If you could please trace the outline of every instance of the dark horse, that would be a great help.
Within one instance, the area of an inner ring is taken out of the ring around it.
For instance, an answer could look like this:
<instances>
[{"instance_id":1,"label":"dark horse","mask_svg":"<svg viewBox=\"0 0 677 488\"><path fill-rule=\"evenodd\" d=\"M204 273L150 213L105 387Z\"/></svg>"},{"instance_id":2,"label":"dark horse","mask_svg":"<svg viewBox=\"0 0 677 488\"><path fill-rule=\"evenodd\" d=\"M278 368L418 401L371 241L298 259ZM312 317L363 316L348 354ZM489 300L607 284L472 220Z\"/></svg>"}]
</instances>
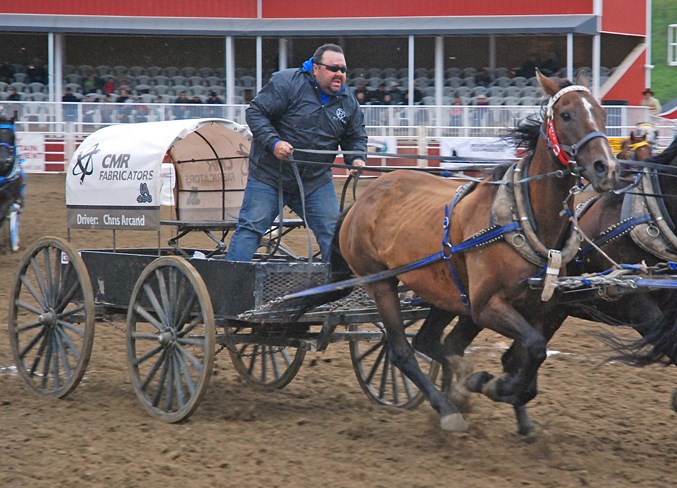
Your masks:
<instances>
[{"instance_id":1,"label":"dark horse","mask_svg":"<svg viewBox=\"0 0 677 488\"><path fill-rule=\"evenodd\" d=\"M575 255L578 243L572 249L568 218L562 211L564 206L571 210L570 190L582 175L599 191L613 189L617 182L617 163L605 135L605 112L585 87L546 77L539 72L537 76L543 90L551 98L545 110L545 119L534 124L528 132L533 135L527 156L493 182L491 177L472 187L425 173L406 171L395 171L377 179L347 212L337 227L335 238L339 248L332 257L332 278L339 281L351 272L359 276L381 273L436 255L444 256L425 266L364 285L375 301L384 324L393 362L423 392L440 416L442 429L461 432L467 428L459 409L447 396L452 378L452 361L446 361L449 355L460 356L481 328L491 329L513 340L513 345L503 358L504 375L496 378L485 372L477 373L462 381L471 391L482 392L493 400L509 403L515 407L520 432L526 434L534 428L526 413L526 403L535 397L537 372L546 355L546 344L551 335L547 322L554 305L529 288L525 280L545 269L549 250L565 248L568 257ZM415 347L443 365L445 383L441 392L420 369L405 334L397 288L398 279L431 305L431 311L414 342ZM336 298L336 292L301 298L301 308ZM443 330L456 315L462 318L442 344ZM461 243L477 238L485 245L467 246L460 253ZM446 216L444 207L454 199Z\"/></svg>"},{"instance_id":2,"label":"dark horse","mask_svg":"<svg viewBox=\"0 0 677 488\"><path fill-rule=\"evenodd\" d=\"M655 156L648 158L645 162L666 166L665 170L652 168L646 169L644 175L634 190L625 194L607 193L595 197L585 208L579 217L579 227L604 253L597 252L593 245L583 246L577 260L570 262L569 269L571 275L602 272L612 267L611 258L615 263L628 264L643 263L650 266L668 262L677 262L677 238L674 233L677 219L677 137L666 150ZM650 291L640 289L638 293L623 295L620 300L577 300L565 305L563 313L615 325L630 325L642 336L639 340L621 341L609 334L602 335L615 349L618 355L612 358L637 366L655 363L677 364L677 293L669 288ZM677 392L673 401L677 411Z\"/></svg>"},{"instance_id":3,"label":"dark horse","mask_svg":"<svg viewBox=\"0 0 677 488\"><path fill-rule=\"evenodd\" d=\"M0 113L0 226L1 226L9 212L11 205L20 200L23 183L23 178L20 171L16 145L14 118L8 118Z\"/></svg>"}]
</instances>

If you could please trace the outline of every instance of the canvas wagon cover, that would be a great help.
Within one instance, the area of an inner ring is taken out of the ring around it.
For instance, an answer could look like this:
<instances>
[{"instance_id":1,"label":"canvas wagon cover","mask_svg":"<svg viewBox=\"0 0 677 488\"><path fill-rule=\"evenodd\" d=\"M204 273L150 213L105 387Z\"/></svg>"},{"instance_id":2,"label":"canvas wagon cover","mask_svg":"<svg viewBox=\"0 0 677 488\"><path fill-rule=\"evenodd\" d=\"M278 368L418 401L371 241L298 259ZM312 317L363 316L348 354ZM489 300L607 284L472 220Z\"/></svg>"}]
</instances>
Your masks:
<instances>
[{"instance_id":1,"label":"canvas wagon cover","mask_svg":"<svg viewBox=\"0 0 677 488\"><path fill-rule=\"evenodd\" d=\"M88 136L79 147L70 161L66 181L67 222L69 228L158 230L160 223L161 189L162 185L163 163L173 163L176 181L172 183L178 218L185 220L219 219L224 220L237 216L246 182L251 135L246 127L224 119L193 119L118 125L105 127Z\"/></svg>"}]
</instances>

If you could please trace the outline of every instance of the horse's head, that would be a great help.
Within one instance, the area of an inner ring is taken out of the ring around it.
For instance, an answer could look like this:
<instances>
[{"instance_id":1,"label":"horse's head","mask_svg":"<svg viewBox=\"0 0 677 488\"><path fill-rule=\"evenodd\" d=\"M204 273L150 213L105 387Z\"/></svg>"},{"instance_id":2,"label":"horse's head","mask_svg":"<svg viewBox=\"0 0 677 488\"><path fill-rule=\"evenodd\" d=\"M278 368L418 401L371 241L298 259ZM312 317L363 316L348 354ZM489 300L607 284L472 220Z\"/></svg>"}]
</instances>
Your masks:
<instances>
[{"instance_id":1,"label":"horse's head","mask_svg":"<svg viewBox=\"0 0 677 488\"><path fill-rule=\"evenodd\" d=\"M5 176L10 173L14 166L16 154L15 143L15 136L14 119L8 119L0 114L0 176Z\"/></svg>"},{"instance_id":2,"label":"horse's head","mask_svg":"<svg viewBox=\"0 0 677 488\"><path fill-rule=\"evenodd\" d=\"M652 155L652 145L647 141L648 135L646 132L640 135L631 130L626 146L625 159L637 161L643 161Z\"/></svg>"},{"instance_id":3,"label":"horse's head","mask_svg":"<svg viewBox=\"0 0 677 488\"><path fill-rule=\"evenodd\" d=\"M559 82L552 78L546 77L537 70L537 78L545 93L551 97L547 105L544 120L543 132L554 159L587 179L597 191L611 190L616 186L618 178L618 163L613 154L606 135L605 118L606 112L593 97L587 88L581 85L574 85L565 80Z\"/></svg>"}]
</instances>

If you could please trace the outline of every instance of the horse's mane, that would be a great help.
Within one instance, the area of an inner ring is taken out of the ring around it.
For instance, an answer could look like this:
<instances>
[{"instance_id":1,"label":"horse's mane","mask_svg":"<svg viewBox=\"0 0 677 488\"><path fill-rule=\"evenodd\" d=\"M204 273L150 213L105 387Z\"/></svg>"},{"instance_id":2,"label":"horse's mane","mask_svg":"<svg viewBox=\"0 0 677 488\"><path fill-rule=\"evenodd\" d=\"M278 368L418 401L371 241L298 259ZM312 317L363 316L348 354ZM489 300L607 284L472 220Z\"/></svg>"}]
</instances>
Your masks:
<instances>
[{"instance_id":1,"label":"horse's mane","mask_svg":"<svg viewBox=\"0 0 677 488\"><path fill-rule=\"evenodd\" d=\"M545 112L546 102L543 102L540 113L530 115L520 120L515 128L509 130L507 134L504 138L518 148L522 148L529 154L533 154L539 139L543 122L545 117ZM565 78L557 80L560 89L574 84Z\"/></svg>"},{"instance_id":2,"label":"horse's mane","mask_svg":"<svg viewBox=\"0 0 677 488\"><path fill-rule=\"evenodd\" d=\"M677 136L668 147L660 153L656 155L650 157L645 160L647 162L659 164L668 165L677 164Z\"/></svg>"}]
</instances>

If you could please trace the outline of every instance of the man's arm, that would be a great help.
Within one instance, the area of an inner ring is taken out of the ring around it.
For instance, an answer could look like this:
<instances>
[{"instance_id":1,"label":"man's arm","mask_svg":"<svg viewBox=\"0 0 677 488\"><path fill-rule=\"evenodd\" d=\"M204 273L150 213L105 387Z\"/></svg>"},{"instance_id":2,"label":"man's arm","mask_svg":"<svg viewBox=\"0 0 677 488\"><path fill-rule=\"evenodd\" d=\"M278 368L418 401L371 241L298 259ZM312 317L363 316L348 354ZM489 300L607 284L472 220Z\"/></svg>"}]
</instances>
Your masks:
<instances>
[{"instance_id":1,"label":"man's arm","mask_svg":"<svg viewBox=\"0 0 677 488\"><path fill-rule=\"evenodd\" d=\"M257 94L246 110L246 121L255 140L270 151L275 153L276 157L283 159L278 156L278 151L282 151L286 146L280 146L280 137L274 124L283 114L288 104L290 86L288 77L276 74Z\"/></svg>"}]
</instances>

